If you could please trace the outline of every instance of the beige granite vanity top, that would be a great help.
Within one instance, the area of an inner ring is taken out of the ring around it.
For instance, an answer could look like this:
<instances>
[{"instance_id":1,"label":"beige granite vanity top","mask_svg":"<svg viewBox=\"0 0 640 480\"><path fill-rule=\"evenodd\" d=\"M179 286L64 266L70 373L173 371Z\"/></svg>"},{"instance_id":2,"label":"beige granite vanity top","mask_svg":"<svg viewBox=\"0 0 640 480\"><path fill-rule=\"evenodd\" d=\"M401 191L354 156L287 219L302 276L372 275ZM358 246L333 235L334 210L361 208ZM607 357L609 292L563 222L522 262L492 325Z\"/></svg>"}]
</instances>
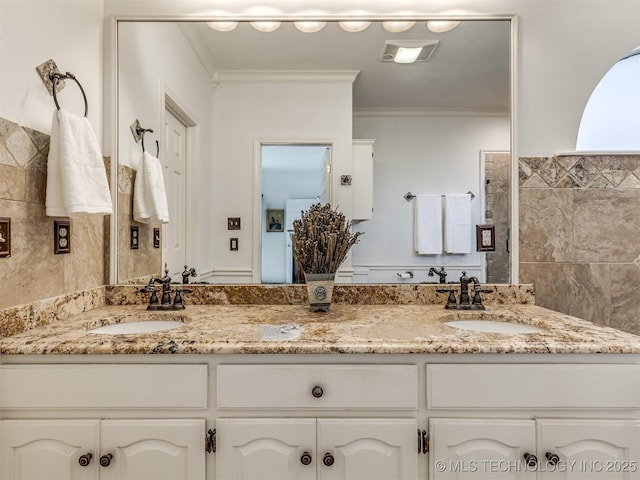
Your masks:
<instances>
[{"instance_id":1,"label":"beige granite vanity top","mask_svg":"<svg viewBox=\"0 0 640 480\"><path fill-rule=\"evenodd\" d=\"M396 354L419 353L427 354L516 353L529 354L559 353L563 354L614 353L640 354L640 336L595 324L529 304L488 305L485 312L449 311L438 305L366 305L332 304L330 313L311 313L307 305L190 305L183 312L151 313L142 305L101 307L0 339L0 354L286 354L365 353ZM520 322L542 328L544 333L522 334L501 334L466 331L446 326L443 322L455 319L496 318ZM89 333L89 329L100 325L144 319L174 319L181 315L186 326L171 330L147 334L106 335Z\"/></svg>"}]
</instances>

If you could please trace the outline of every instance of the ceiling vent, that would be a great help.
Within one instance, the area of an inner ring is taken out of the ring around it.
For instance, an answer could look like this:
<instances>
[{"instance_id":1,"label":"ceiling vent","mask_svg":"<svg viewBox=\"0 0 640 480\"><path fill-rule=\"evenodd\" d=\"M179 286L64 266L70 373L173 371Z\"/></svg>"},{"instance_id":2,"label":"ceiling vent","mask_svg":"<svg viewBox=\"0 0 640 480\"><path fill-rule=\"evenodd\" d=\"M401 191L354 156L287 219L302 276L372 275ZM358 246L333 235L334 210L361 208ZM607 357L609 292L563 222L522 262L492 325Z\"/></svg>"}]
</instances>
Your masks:
<instances>
[{"instance_id":1,"label":"ceiling vent","mask_svg":"<svg viewBox=\"0 0 640 480\"><path fill-rule=\"evenodd\" d=\"M425 62L429 60L436 48L439 42L438 40L386 40L380 53L378 61L385 62L406 63L421 62ZM407 59L401 58L408 53Z\"/></svg>"}]
</instances>

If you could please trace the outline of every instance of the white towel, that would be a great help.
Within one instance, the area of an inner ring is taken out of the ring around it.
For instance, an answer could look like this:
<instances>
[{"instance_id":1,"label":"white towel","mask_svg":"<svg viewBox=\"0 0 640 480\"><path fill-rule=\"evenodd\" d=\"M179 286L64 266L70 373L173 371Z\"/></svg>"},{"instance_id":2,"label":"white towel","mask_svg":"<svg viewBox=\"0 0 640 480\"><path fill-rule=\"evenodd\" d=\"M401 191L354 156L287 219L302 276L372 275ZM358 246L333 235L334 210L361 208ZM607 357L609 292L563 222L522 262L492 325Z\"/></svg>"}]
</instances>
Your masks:
<instances>
[{"instance_id":1,"label":"white towel","mask_svg":"<svg viewBox=\"0 0 640 480\"><path fill-rule=\"evenodd\" d=\"M414 232L414 245L415 249L418 254L442 254L442 204L441 195L416 195L415 211Z\"/></svg>"},{"instance_id":2,"label":"white towel","mask_svg":"<svg viewBox=\"0 0 640 480\"><path fill-rule=\"evenodd\" d=\"M468 194L454 194L445 196L445 250L447 253L460 254L471 253L471 196Z\"/></svg>"},{"instance_id":3,"label":"white towel","mask_svg":"<svg viewBox=\"0 0 640 480\"><path fill-rule=\"evenodd\" d=\"M142 156L135 178L133 198L133 217L135 221L143 223L158 222L169 223L169 212L161 162L156 157L145 151Z\"/></svg>"},{"instance_id":4,"label":"white towel","mask_svg":"<svg viewBox=\"0 0 640 480\"><path fill-rule=\"evenodd\" d=\"M98 142L88 119L60 109L53 114L47 170L46 201L46 215L69 217L81 215L107 215L113 213L105 166Z\"/></svg>"}]
</instances>

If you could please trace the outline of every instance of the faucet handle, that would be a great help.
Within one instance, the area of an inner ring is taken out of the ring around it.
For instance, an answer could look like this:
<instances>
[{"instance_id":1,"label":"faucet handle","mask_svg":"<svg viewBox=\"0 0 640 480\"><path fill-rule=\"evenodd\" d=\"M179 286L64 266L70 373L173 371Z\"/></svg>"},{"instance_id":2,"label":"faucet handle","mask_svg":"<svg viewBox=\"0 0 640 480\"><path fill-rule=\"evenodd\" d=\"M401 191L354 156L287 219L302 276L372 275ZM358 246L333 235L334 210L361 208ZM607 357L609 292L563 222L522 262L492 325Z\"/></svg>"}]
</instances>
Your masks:
<instances>
[{"instance_id":1,"label":"faucet handle","mask_svg":"<svg viewBox=\"0 0 640 480\"><path fill-rule=\"evenodd\" d=\"M456 308L457 304L457 301L455 295L455 289L436 289L437 294L438 293L448 293L449 295L445 309L447 309Z\"/></svg>"}]
</instances>

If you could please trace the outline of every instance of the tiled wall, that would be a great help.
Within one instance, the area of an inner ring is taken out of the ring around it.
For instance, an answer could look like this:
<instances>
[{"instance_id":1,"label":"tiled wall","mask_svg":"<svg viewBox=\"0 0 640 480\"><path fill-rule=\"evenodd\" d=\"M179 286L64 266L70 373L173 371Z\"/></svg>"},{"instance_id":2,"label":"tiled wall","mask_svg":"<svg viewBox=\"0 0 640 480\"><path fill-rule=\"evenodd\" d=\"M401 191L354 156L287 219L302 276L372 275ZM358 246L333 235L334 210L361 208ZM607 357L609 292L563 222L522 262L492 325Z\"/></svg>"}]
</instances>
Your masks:
<instances>
[{"instance_id":1,"label":"tiled wall","mask_svg":"<svg viewBox=\"0 0 640 480\"><path fill-rule=\"evenodd\" d=\"M20 304L87 289L105 284L105 232L105 217L86 217L71 220L71 253L54 255L53 223L57 218L45 216L46 162L49 145L49 136L0 118L0 217L11 217L11 257L0 257L0 308Z\"/></svg>"},{"instance_id":2,"label":"tiled wall","mask_svg":"<svg viewBox=\"0 0 640 480\"><path fill-rule=\"evenodd\" d=\"M507 152L486 152L484 156L485 162L485 214L486 224L495 224L495 233L496 251L486 253L487 275L487 283L510 283L510 256L506 247L507 243L509 226L510 172L511 155Z\"/></svg>"},{"instance_id":3,"label":"tiled wall","mask_svg":"<svg viewBox=\"0 0 640 480\"><path fill-rule=\"evenodd\" d=\"M136 171L127 166L120 165L118 169L118 213L119 217L118 246L118 283L146 283L146 279L152 276L161 276L162 266L162 249L153 247L153 227L161 228L160 224L142 224L133 220L133 190ZM139 238L138 249L131 249L130 234L130 226L138 226Z\"/></svg>"},{"instance_id":4,"label":"tiled wall","mask_svg":"<svg viewBox=\"0 0 640 480\"><path fill-rule=\"evenodd\" d=\"M536 284L536 304L640 335L640 155L616 155L612 156L572 156L519 158L520 193L520 282Z\"/></svg>"}]
</instances>

